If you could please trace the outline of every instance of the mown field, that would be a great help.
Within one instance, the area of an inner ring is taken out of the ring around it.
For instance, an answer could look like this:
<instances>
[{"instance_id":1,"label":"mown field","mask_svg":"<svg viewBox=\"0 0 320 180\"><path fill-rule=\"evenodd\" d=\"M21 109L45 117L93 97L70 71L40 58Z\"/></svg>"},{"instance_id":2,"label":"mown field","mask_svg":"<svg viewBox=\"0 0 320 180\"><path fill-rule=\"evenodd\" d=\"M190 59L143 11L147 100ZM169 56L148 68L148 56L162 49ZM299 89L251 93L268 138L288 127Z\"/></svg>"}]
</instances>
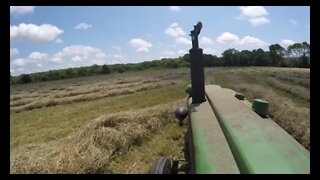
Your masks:
<instances>
[{"instance_id":1,"label":"mown field","mask_svg":"<svg viewBox=\"0 0 320 180\"><path fill-rule=\"evenodd\" d=\"M10 91L10 169L11 173L149 173L153 162L156 157L164 155L182 159L183 137L187 127L180 127L174 117L174 111L177 106L185 106L187 97L184 91L185 86L190 83L190 69L163 70L138 72L128 72L120 74L102 75L88 77L11 86ZM269 116L289 133L306 148L310 149L310 69L258 67L247 67L245 68L205 68L206 84L218 84L242 93L250 102L255 98L261 98L269 101Z\"/></svg>"}]
</instances>

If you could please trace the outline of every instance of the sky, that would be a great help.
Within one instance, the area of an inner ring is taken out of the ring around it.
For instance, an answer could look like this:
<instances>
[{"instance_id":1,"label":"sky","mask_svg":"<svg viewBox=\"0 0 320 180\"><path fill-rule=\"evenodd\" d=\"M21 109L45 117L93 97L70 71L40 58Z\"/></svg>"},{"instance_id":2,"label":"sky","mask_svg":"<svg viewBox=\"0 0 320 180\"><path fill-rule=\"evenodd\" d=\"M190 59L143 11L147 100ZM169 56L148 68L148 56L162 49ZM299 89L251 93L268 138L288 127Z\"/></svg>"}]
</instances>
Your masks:
<instances>
[{"instance_id":1,"label":"sky","mask_svg":"<svg viewBox=\"0 0 320 180\"><path fill-rule=\"evenodd\" d=\"M277 43L285 47L296 42L310 42L310 6L304 6L170 6L107 6L103 7L87 6L10 6L10 70L12 75L45 71L52 69L59 69L83 66L124 63L134 63L182 56L187 53L192 46L189 34L193 27L198 21L202 21L203 27L199 36L199 45L205 53L220 56L226 49L233 48L240 50L251 50L261 48L267 51L269 45Z\"/></svg>"}]
</instances>

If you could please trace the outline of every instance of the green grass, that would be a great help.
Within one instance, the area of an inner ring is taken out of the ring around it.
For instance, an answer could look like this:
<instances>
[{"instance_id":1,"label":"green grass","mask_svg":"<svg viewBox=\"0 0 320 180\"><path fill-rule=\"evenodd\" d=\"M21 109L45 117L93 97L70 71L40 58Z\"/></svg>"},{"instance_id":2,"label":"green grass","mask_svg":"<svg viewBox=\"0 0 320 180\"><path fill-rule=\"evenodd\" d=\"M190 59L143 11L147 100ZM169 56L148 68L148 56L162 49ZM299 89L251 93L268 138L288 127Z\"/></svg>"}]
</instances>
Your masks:
<instances>
[{"instance_id":1,"label":"green grass","mask_svg":"<svg viewBox=\"0 0 320 180\"><path fill-rule=\"evenodd\" d=\"M121 173L130 174L134 173L143 174L147 174L151 172L152 165L156 159L161 156L166 156L169 158L183 159L184 157L182 149L184 146L184 135L186 131L186 127L179 127L178 122L169 123L163 127L153 135L147 138L143 141L144 143L139 146L133 146L126 152L120 156L116 157L110 164L105 167L105 172L110 173Z\"/></svg>"},{"instance_id":2,"label":"green grass","mask_svg":"<svg viewBox=\"0 0 320 180\"><path fill-rule=\"evenodd\" d=\"M219 71L215 71L214 72L206 76L210 76L214 77L216 84L217 84L225 88L228 88L235 89L235 87L241 84L248 84L253 85L258 84L263 86L267 89L271 89L276 92L279 96L284 97L290 98L294 103L296 105L300 107L303 107L310 108L310 102L300 98L298 98L291 94L269 86L266 82L269 77L268 75L260 71L260 70L265 68L249 67L245 67L243 68L237 68L239 69L233 68L227 68ZM238 76L237 80L228 77L234 69L234 74ZM247 100L253 101L254 98L249 94L242 92L249 99ZM285 84L286 83L290 85L301 86L299 85L279 80L281 82ZM267 71L271 71L272 73L272 69L267 69ZM287 75L289 76L293 74L292 73ZM242 71L236 71L240 69Z\"/></svg>"},{"instance_id":3,"label":"green grass","mask_svg":"<svg viewBox=\"0 0 320 180\"><path fill-rule=\"evenodd\" d=\"M131 72L109 76L104 75L49 82L36 83L24 85L14 85L10 91L18 97L21 95L26 96L30 96L30 89L35 94L42 91L49 91L46 93L53 93L50 89L58 87L65 91L69 88L81 89L81 86L74 86L77 84L83 84L89 87L100 83L119 82L134 78L166 77L182 73L186 74L176 79L178 84L164 86L153 89L140 91L130 94L106 97L101 99L64 104L50 107L46 107L10 114L10 145L11 151L28 151L28 145L31 144L36 148L43 147L37 145L53 143L59 144L60 140L67 139L77 132L83 130L85 126L98 117L108 114L130 110L137 111L147 107L169 103L187 97L184 91L186 85L190 83L190 69L180 69L176 70L164 70L140 72ZM295 134L295 132L303 131L304 137L303 141L308 145L309 137L308 133L304 133L309 127L309 116L304 116L305 112L299 113L302 108L309 109L309 102L297 98L291 94L276 89L266 84L270 72L286 72L282 74L299 76L300 70L295 69L269 68L260 67L260 68L251 67L239 68L221 68L206 68L205 80L209 84L217 84L225 88L230 88L237 91L244 85L247 89L242 92L248 100L252 101L256 94L273 91L267 97L277 103L282 109L282 104L288 103L291 110L286 112L276 108L271 108L274 112L277 122L282 123L283 128L286 129L287 123L293 135L300 136L300 134ZM156 157L164 155L169 157L176 156L182 158L181 151L183 147L183 137L186 127L179 127L177 122L173 123L171 122L160 128L153 134L143 137L140 143L131 146L128 150L117 156L107 165L101 171L101 173L149 173L152 165ZM301 71L303 76L309 75L304 71Z\"/></svg>"},{"instance_id":4,"label":"green grass","mask_svg":"<svg viewBox=\"0 0 320 180\"><path fill-rule=\"evenodd\" d=\"M128 110L132 109L136 109L162 104L183 98L185 95L184 88L187 83L175 84L177 85L168 86L150 90L143 91L128 95L109 97L97 100L55 106L53 107L49 107L16 113L10 115L10 147L14 148L21 145L32 143L45 142L65 137L71 133L82 127L91 120L105 114Z\"/></svg>"},{"instance_id":5,"label":"green grass","mask_svg":"<svg viewBox=\"0 0 320 180\"><path fill-rule=\"evenodd\" d=\"M215 82L222 87L226 88L230 88L231 87L231 83L228 79L226 75L226 72L225 72L220 71L216 73L210 76L213 76L215 78Z\"/></svg>"}]
</instances>

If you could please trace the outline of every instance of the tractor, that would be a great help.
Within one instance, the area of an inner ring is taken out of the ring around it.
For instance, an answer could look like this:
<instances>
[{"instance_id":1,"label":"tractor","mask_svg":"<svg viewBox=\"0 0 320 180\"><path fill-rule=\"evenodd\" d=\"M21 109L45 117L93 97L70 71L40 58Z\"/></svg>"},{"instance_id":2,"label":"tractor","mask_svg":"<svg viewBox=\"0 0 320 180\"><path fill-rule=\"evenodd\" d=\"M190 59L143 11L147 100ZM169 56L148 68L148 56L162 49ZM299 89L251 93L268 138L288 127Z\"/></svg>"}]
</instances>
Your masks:
<instances>
[{"instance_id":1,"label":"tractor","mask_svg":"<svg viewBox=\"0 0 320 180\"><path fill-rule=\"evenodd\" d=\"M223 88L218 85L205 85L204 76L204 69L202 60L203 50L199 48L198 37L202 28L202 23L198 22L194 27L190 34L192 41L192 47L189 51L190 56L191 84L184 89L189 94L186 107L178 107L175 112L175 116L179 121L179 125L187 125L187 130L184 140L184 159L175 159L168 157L160 157L156 159L151 170L151 174L177 174L181 173L192 174L310 174L310 152L308 151L267 115L269 103L262 99L254 99L252 105L242 94L229 89Z\"/></svg>"}]
</instances>

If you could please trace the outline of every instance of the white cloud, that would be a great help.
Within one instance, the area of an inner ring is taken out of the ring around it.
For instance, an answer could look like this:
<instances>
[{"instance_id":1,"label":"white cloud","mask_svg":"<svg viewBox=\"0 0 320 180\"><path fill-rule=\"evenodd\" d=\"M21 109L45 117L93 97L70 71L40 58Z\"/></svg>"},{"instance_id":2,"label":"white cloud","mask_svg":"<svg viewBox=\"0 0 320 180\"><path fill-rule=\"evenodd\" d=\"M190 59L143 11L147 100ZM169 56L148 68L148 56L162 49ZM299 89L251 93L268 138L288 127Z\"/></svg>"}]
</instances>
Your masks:
<instances>
[{"instance_id":1,"label":"white cloud","mask_svg":"<svg viewBox=\"0 0 320 180\"><path fill-rule=\"evenodd\" d=\"M104 64L110 64L124 62L128 59L124 55L120 54L106 55L101 49L89 46L81 45L71 45L65 47L61 50L55 53L50 55L46 53L34 52L30 53L26 58L22 58L11 61L11 69L15 71L15 75L19 75L21 73L26 73L30 70L31 72L40 71L46 71L50 69L61 69L71 67L90 66L93 64L103 65ZM23 70L19 71L18 68L22 68L23 66Z\"/></svg>"},{"instance_id":2,"label":"white cloud","mask_svg":"<svg viewBox=\"0 0 320 180\"><path fill-rule=\"evenodd\" d=\"M56 38L55 43L60 44L64 43L63 42L63 40L61 39L57 39Z\"/></svg>"},{"instance_id":3,"label":"white cloud","mask_svg":"<svg viewBox=\"0 0 320 180\"><path fill-rule=\"evenodd\" d=\"M87 56L91 53L101 53L101 50L98 49L90 46L78 45L72 45L64 48L61 52L61 54L56 54L61 57L73 56L78 55L84 57L89 57Z\"/></svg>"},{"instance_id":4,"label":"white cloud","mask_svg":"<svg viewBox=\"0 0 320 180\"><path fill-rule=\"evenodd\" d=\"M267 10L262 6L241 6L240 9L241 10L241 14L239 15L251 18L254 18L264 16L268 14Z\"/></svg>"},{"instance_id":5,"label":"white cloud","mask_svg":"<svg viewBox=\"0 0 320 180\"><path fill-rule=\"evenodd\" d=\"M117 58L124 58L124 56L120 54L115 54L113 55L112 56L112 57Z\"/></svg>"},{"instance_id":6,"label":"white cloud","mask_svg":"<svg viewBox=\"0 0 320 180\"><path fill-rule=\"evenodd\" d=\"M106 64L106 60L104 59L93 59L91 62L94 64L101 65Z\"/></svg>"},{"instance_id":7,"label":"white cloud","mask_svg":"<svg viewBox=\"0 0 320 180\"><path fill-rule=\"evenodd\" d=\"M225 32L223 33L217 38L217 42L222 43L235 43L239 41L239 37L236 35L229 32Z\"/></svg>"},{"instance_id":8,"label":"white cloud","mask_svg":"<svg viewBox=\"0 0 320 180\"><path fill-rule=\"evenodd\" d=\"M241 39L236 35L228 32L224 32L217 38L217 42L222 43L227 43L237 45L255 46L257 46L259 47L268 45L268 43L259 39L255 37L250 36L246 36Z\"/></svg>"},{"instance_id":9,"label":"white cloud","mask_svg":"<svg viewBox=\"0 0 320 180\"><path fill-rule=\"evenodd\" d=\"M283 40L280 42L280 45L286 48L290 45L294 44L295 42L291 40L287 39Z\"/></svg>"},{"instance_id":10,"label":"white cloud","mask_svg":"<svg viewBox=\"0 0 320 180\"><path fill-rule=\"evenodd\" d=\"M50 61L56 64L61 64L63 62L62 58L56 57L54 57L50 59Z\"/></svg>"},{"instance_id":11,"label":"white cloud","mask_svg":"<svg viewBox=\"0 0 320 180\"><path fill-rule=\"evenodd\" d=\"M71 63L68 63L67 66L67 68L74 67L75 65Z\"/></svg>"},{"instance_id":12,"label":"white cloud","mask_svg":"<svg viewBox=\"0 0 320 180\"><path fill-rule=\"evenodd\" d=\"M184 37L178 37L180 38L176 38L175 41L177 44L186 45L191 45L192 44L191 40L188 39Z\"/></svg>"},{"instance_id":13,"label":"white cloud","mask_svg":"<svg viewBox=\"0 0 320 180\"><path fill-rule=\"evenodd\" d=\"M11 65L14 67L24 67L27 63L25 59L19 58L20 59L16 59L11 62Z\"/></svg>"},{"instance_id":14,"label":"white cloud","mask_svg":"<svg viewBox=\"0 0 320 180\"><path fill-rule=\"evenodd\" d=\"M12 14L16 15L29 14L33 13L35 6L10 6L10 15Z\"/></svg>"},{"instance_id":15,"label":"white cloud","mask_svg":"<svg viewBox=\"0 0 320 180\"><path fill-rule=\"evenodd\" d=\"M169 51L166 50L161 52L164 54L169 55L173 55L177 54L173 51Z\"/></svg>"},{"instance_id":16,"label":"white cloud","mask_svg":"<svg viewBox=\"0 0 320 180\"><path fill-rule=\"evenodd\" d=\"M203 45L212 45L213 44L213 40L207 37L203 36L199 39L200 44Z\"/></svg>"},{"instance_id":17,"label":"white cloud","mask_svg":"<svg viewBox=\"0 0 320 180\"><path fill-rule=\"evenodd\" d=\"M169 35L176 38L179 37L184 36L186 33L181 29L177 23L172 23L164 32Z\"/></svg>"},{"instance_id":18,"label":"white cloud","mask_svg":"<svg viewBox=\"0 0 320 180\"><path fill-rule=\"evenodd\" d=\"M130 40L129 43L132 47L136 48L136 51L139 52L149 52L149 48L153 47L152 46L152 44L140 38L134 38Z\"/></svg>"},{"instance_id":19,"label":"white cloud","mask_svg":"<svg viewBox=\"0 0 320 180\"><path fill-rule=\"evenodd\" d=\"M169 9L173 11L178 11L182 9L178 6L169 6Z\"/></svg>"},{"instance_id":20,"label":"white cloud","mask_svg":"<svg viewBox=\"0 0 320 180\"><path fill-rule=\"evenodd\" d=\"M39 25L21 23L17 26L10 26L10 39L15 40L24 40L38 42L49 42L55 40L59 35L63 33L63 30L62 30L55 26L50 24L45 24L38 26Z\"/></svg>"},{"instance_id":21,"label":"white cloud","mask_svg":"<svg viewBox=\"0 0 320 180\"><path fill-rule=\"evenodd\" d=\"M290 23L294 26L297 26L298 24L298 22L292 19L290 19Z\"/></svg>"},{"instance_id":22,"label":"white cloud","mask_svg":"<svg viewBox=\"0 0 320 180\"><path fill-rule=\"evenodd\" d=\"M16 48L10 48L10 57L13 57L19 54L19 50Z\"/></svg>"},{"instance_id":23,"label":"white cloud","mask_svg":"<svg viewBox=\"0 0 320 180\"><path fill-rule=\"evenodd\" d=\"M239 43L242 45L246 45L257 46L264 46L269 44L257 38L249 36L245 36L245 37L241 39Z\"/></svg>"},{"instance_id":24,"label":"white cloud","mask_svg":"<svg viewBox=\"0 0 320 180\"><path fill-rule=\"evenodd\" d=\"M70 59L75 62L83 61L83 59L79 56L75 56Z\"/></svg>"},{"instance_id":25,"label":"white cloud","mask_svg":"<svg viewBox=\"0 0 320 180\"><path fill-rule=\"evenodd\" d=\"M121 51L121 47L117 46L112 46L115 50L120 51Z\"/></svg>"},{"instance_id":26,"label":"white cloud","mask_svg":"<svg viewBox=\"0 0 320 180\"><path fill-rule=\"evenodd\" d=\"M16 71L20 71L20 72L24 70L25 69L21 67L16 69L18 70Z\"/></svg>"},{"instance_id":27,"label":"white cloud","mask_svg":"<svg viewBox=\"0 0 320 180\"><path fill-rule=\"evenodd\" d=\"M248 20L251 24L253 26L257 26L266 24L270 23L270 20L267 18L266 17L268 14L267 10L262 6L242 6L238 8L241 10L239 19L243 19Z\"/></svg>"},{"instance_id":28,"label":"white cloud","mask_svg":"<svg viewBox=\"0 0 320 180\"><path fill-rule=\"evenodd\" d=\"M81 65L82 66L89 66L93 64L97 64L101 65L106 63L108 56L101 49L89 46L81 45L71 45L64 48L60 51L56 53L51 57L49 61L56 64L67 64L71 61L77 65L77 66Z\"/></svg>"},{"instance_id":29,"label":"white cloud","mask_svg":"<svg viewBox=\"0 0 320 180\"><path fill-rule=\"evenodd\" d=\"M188 52L184 50L180 50L179 49L178 54L183 54L183 55L188 53Z\"/></svg>"},{"instance_id":30,"label":"white cloud","mask_svg":"<svg viewBox=\"0 0 320 180\"><path fill-rule=\"evenodd\" d=\"M105 53L100 50L97 50L99 51L95 54L95 58L102 59L102 58L106 58L107 56Z\"/></svg>"},{"instance_id":31,"label":"white cloud","mask_svg":"<svg viewBox=\"0 0 320 180\"><path fill-rule=\"evenodd\" d=\"M203 53L208 54L215 54L215 50L209 48L205 48L204 50L203 48Z\"/></svg>"},{"instance_id":32,"label":"white cloud","mask_svg":"<svg viewBox=\"0 0 320 180\"><path fill-rule=\"evenodd\" d=\"M249 21L253 26L257 26L267 24L271 21L270 20L264 17L256 17L258 18L253 18L249 19Z\"/></svg>"},{"instance_id":33,"label":"white cloud","mask_svg":"<svg viewBox=\"0 0 320 180\"><path fill-rule=\"evenodd\" d=\"M28 61L33 62L37 62L48 59L48 54L44 53L37 52L34 52L30 53L27 59Z\"/></svg>"},{"instance_id":34,"label":"white cloud","mask_svg":"<svg viewBox=\"0 0 320 180\"><path fill-rule=\"evenodd\" d=\"M135 51L140 52L149 52L149 49L147 48L145 48L141 47L143 48L139 48Z\"/></svg>"},{"instance_id":35,"label":"white cloud","mask_svg":"<svg viewBox=\"0 0 320 180\"><path fill-rule=\"evenodd\" d=\"M83 30L91 28L93 26L91 24L83 23L83 22L74 27L74 29L82 29Z\"/></svg>"}]
</instances>

